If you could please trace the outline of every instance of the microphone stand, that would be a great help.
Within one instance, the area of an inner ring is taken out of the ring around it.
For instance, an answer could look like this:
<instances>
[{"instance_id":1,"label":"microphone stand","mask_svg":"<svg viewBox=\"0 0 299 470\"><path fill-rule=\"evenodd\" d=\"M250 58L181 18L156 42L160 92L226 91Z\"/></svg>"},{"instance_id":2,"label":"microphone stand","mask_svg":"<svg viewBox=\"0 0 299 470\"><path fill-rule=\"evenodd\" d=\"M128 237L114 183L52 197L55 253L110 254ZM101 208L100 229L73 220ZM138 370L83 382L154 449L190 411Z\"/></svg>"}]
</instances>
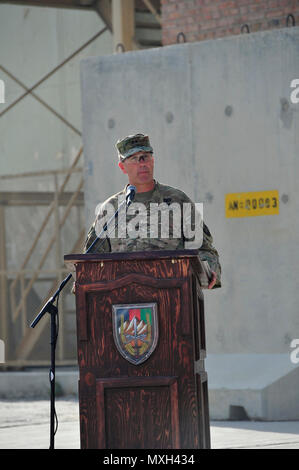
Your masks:
<instances>
[{"instance_id":1,"label":"microphone stand","mask_svg":"<svg viewBox=\"0 0 299 470\"><path fill-rule=\"evenodd\" d=\"M34 328L45 314L45 313L49 313L51 317L50 328L51 336L50 340L51 350L51 363L49 372L50 390L50 445L49 449L54 449L54 437L58 427L55 428L55 418L56 414L55 409L55 352L58 332L56 320L58 317L58 301L60 293L72 277L71 272L61 283L59 287L51 298L48 300L39 313L30 325L31 328ZM126 197L114 214L104 226L101 232L90 246L86 252L87 255L102 237L102 240L99 247L103 245L109 232L107 234L104 238L103 234L108 231L109 226L118 216L120 209L125 205L129 206L132 202L135 195L136 190L135 186L129 185L127 189ZM53 304L57 298L57 305Z\"/></svg>"}]
</instances>

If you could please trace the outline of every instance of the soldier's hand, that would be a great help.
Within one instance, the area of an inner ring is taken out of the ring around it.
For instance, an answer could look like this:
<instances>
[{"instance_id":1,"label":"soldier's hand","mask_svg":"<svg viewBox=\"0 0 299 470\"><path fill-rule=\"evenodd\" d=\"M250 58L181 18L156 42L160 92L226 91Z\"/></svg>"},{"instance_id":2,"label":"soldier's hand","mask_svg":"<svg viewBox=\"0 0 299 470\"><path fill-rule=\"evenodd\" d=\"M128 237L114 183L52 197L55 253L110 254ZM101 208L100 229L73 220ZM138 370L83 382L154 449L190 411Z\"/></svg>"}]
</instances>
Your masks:
<instances>
[{"instance_id":1,"label":"soldier's hand","mask_svg":"<svg viewBox=\"0 0 299 470\"><path fill-rule=\"evenodd\" d=\"M212 289L216 283L217 279L216 273L213 271L212 270L213 277L209 285L208 284L208 289Z\"/></svg>"},{"instance_id":2,"label":"soldier's hand","mask_svg":"<svg viewBox=\"0 0 299 470\"><path fill-rule=\"evenodd\" d=\"M71 291L74 295L75 293L75 282L73 282L73 285Z\"/></svg>"}]
</instances>

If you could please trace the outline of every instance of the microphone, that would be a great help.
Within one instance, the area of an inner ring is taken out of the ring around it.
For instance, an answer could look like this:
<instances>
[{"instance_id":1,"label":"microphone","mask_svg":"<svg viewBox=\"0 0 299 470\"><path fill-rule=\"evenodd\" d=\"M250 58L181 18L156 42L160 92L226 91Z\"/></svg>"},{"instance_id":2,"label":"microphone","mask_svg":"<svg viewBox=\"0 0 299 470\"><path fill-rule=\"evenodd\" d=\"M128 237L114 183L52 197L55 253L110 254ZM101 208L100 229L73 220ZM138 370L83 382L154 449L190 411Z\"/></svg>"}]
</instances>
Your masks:
<instances>
[{"instance_id":1,"label":"microphone","mask_svg":"<svg viewBox=\"0 0 299 470\"><path fill-rule=\"evenodd\" d=\"M126 204L129 205L130 205L133 200L135 196L136 191L136 187L132 185L130 185L127 187L126 194Z\"/></svg>"}]
</instances>

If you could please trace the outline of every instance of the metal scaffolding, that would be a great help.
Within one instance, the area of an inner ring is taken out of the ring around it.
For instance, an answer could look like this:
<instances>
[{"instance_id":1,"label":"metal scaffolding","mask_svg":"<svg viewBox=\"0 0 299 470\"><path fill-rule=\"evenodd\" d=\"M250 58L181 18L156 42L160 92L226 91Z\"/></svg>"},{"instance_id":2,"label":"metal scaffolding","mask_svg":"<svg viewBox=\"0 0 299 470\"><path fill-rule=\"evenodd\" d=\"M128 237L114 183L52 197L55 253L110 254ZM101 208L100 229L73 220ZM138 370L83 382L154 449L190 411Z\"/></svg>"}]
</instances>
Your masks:
<instances>
[{"instance_id":1,"label":"metal scaffolding","mask_svg":"<svg viewBox=\"0 0 299 470\"><path fill-rule=\"evenodd\" d=\"M29 298L36 289L39 282L51 281L51 286L46 299L56 290L66 271L64 267L61 246L61 232L73 207L79 209L84 205L83 194L83 172L81 163L83 152L82 146L70 167L63 170L35 172L13 175L0 175L0 181L18 178L35 178L44 177L53 178L53 186L55 190L51 192L0 192L0 294L1 298L0 305L1 337L5 339L6 360L5 367L14 366L35 365L44 362L32 358L31 354L36 344L41 340L42 334L47 322L41 322L40 327L33 330L29 329L30 314L27 310ZM36 233L33 237L31 245L17 271L12 271L7 268L6 237L6 211L13 206L33 206L47 206L47 211ZM77 128L35 93L37 88L105 32L109 28L105 26L101 30L29 88L1 64L0 70L25 90L21 95L1 111L0 118L13 109L28 95L31 96L77 135L81 136L81 131ZM61 317L58 352L58 363L63 364L75 363L75 352L70 359L70 351L66 352L65 341L65 331L63 318L64 308L62 299L60 309L62 313ZM43 252L34 270L28 268L28 264L34 255L36 247L46 234L50 223L54 221L54 231ZM84 240L84 225L80 216L80 222L77 229L77 237L71 251L80 251ZM45 268L53 247L56 247L56 268L50 271ZM66 190L71 178L80 175L79 181L75 190L68 192ZM65 177L59 187L58 179L59 175ZM65 208L61 217L60 211L61 207ZM44 303L43 298L40 308Z\"/></svg>"},{"instance_id":2,"label":"metal scaffolding","mask_svg":"<svg viewBox=\"0 0 299 470\"><path fill-rule=\"evenodd\" d=\"M53 191L48 192L0 191L0 315L1 339L5 339L5 351L6 361L4 367L21 367L31 365L42 365L49 362L40 356L36 360L35 347L43 349L44 331L49 322L43 321L33 330L28 327L35 313L29 311L30 298L36 294L42 281L50 283L48 292L36 307L37 312L57 288L67 271L63 265L63 256L61 243L62 231L67 224L73 207L78 213L78 223L76 229L76 239L69 252L81 251L84 240L85 230L80 212L84 206L82 157L83 151L82 145L71 166L62 170L33 172L14 175L1 175L0 181L22 178L37 178L46 177L52 179ZM87 47L107 31L113 31L115 50L125 51L142 47L135 35L136 20L135 8L146 9L152 18L149 24L145 24L142 16L140 26L156 30L161 27L160 0L108 0L88 1L58 0L44 1L40 0L8 2L4 0L0 0L0 3L6 3L30 6L63 7L84 9L95 11L101 16L105 26L65 59L37 81L34 85L29 87L2 64L0 70L24 90L18 98L1 110L0 117L6 115L29 95L53 115L65 126L81 138L82 132L37 94L38 87L45 82ZM13 207L44 207L46 209L43 219L32 238L30 246L16 270L8 269L7 250L7 212ZM62 295L60 302L60 319L57 364L61 365L76 364L76 349L67 346L67 328L64 319L66 313L75 315L75 308L70 310L65 306L64 298L69 292ZM55 256L55 269L46 269L54 250ZM67 191L67 185L76 178L77 188ZM159 41L153 42L148 41L147 46L159 45ZM43 251L36 253L38 244L43 245ZM63 177L62 185L58 182ZM35 269L29 267L34 263Z\"/></svg>"}]
</instances>

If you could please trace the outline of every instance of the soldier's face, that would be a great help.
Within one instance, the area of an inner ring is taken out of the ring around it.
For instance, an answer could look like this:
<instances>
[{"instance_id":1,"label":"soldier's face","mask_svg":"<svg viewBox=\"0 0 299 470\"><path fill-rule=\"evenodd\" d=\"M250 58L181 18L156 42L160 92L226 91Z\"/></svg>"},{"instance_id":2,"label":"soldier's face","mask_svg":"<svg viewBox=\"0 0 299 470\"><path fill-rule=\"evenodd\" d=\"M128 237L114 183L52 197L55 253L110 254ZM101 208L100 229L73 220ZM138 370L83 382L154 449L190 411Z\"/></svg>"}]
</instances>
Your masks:
<instances>
[{"instance_id":1,"label":"soldier's face","mask_svg":"<svg viewBox=\"0 0 299 470\"><path fill-rule=\"evenodd\" d=\"M118 164L121 169L124 173L128 175L129 183L133 185L139 185L146 184L150 183L153 179L154 163L154 158L151 153L142 151L134 154Z\"/></svg>"}]
</instances>

